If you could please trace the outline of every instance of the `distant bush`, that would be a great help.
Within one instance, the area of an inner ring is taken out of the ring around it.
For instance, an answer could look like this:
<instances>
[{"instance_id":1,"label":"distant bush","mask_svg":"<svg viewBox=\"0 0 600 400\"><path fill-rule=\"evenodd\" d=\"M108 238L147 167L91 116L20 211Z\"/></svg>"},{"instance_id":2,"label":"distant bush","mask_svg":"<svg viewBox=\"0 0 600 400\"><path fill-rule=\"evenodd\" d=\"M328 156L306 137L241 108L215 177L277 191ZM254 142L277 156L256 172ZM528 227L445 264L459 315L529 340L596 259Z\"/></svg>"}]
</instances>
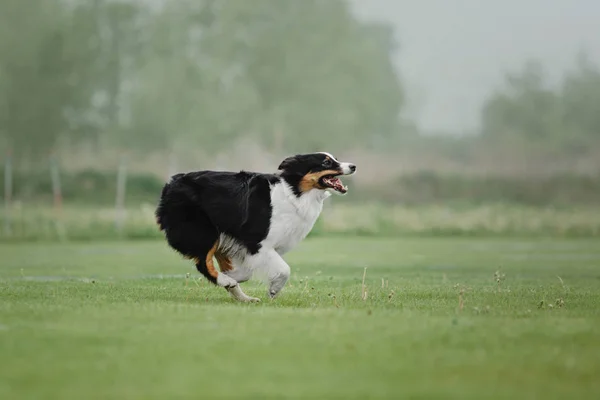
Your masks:
<instances>
[{"instance_id":1,"label":"distant bush","mask_svg":"<svg viewBox=\"0 0 600 400\"><path fill-rule=\"evenodd\" d=\"M440 236L529 236L552 237L600 237L600 210L596 207L547 208L500 204L491 204L476 206L447 206L439 205L393 206L376 203L366 203L361 205L349 204L331 204L321 217L312 234L317 235L345 234L375 236L413 235Z\"/></svg>"},{"instance_id":2,"label":"distant bush","mask_svg":"<svg viewBox=\"0 0 600 400\"><path fill-rule=\"evenodd\" d=\"M61 173L60 179L63 197L66 202L96 205L105 205L114 203L116 194L117 171L101 171L88 169L72 173ZM49 171L44 171L23 173L15 172L13 178L13 197L24 202L50 202L52 197L52 185ZM126 199L129 204L137 204L141 202L156 202L164 182L151 174L138 174L127 175ZM3 171L0 180L3 186L4 175Z\"/></svg>"},{"instance_id":3,"label":"distant bush","mask_svg":"<svg viewBox=\"0 0 600 400\"><path fill-rule=\"evenodd\" d=\"M433 206L391 206L378 203L346 204L329 202L310 235L314 236L341 235L384 236L408 235L443 236L526 236L549 237L600 237L600 208L596 207L563 209L500 205L461 207ZM125 221L120 228L115 222L116 214L114 209L66 204L60 214L50 207L35 207L16 203L10 211L11 234L0 229L0 241L112 240L157 239L163 237L155 221L153 204L144 204L140 206L127 208ZM4 209L0 211L0 221L4 221L6 217Z\"/></svg>"},{"instance_id":4,"label":"distant bush","mask_svg":"<svg viewBox=\"0 0 600 400\"><path fill-rule=\"evenodd\" d=\"M420 204L464 203L472 205L499 203L516 204L534 206L551 206L592 205L600 203L600 177L594 177L579 175L563 175L540 178L524 177L473 177L454 175L445 175L428 172L423 172L403 176L392 182L362 187L352 193L353 200L378 200L388 203L405 204L409 205Z\"/></svg>"},{"instance_id":5,"label":"distant bush","mask_svg":"<svg viewBox=\"0 0 600 400\"><path fill-rule=\"evenodd\" d=\"M452 204L454 206L463 205L467 206L504 203L508 204L545 207L559 207L595 205L600 203L600 176L570 175L558 175L546 177L485 177L443 174L431 172L421 172L401 176L386 182L374 184L353 185L351 194L335 202L376 202L389 204L416 205ZM116 191L116 171L83 170L78 172L61 174L62 189L65 202L105 206L114 204ZM15 172L13 197L17 200L29 203L51 202L52 194L50 175L48 171L25 173ZM144 202L153 204L157 202L164 181L155 175L134 173L127 176L126 202L131 205L137 205ZM0 184L4 178L2 173Z\"/></svg>"}]
</instances>

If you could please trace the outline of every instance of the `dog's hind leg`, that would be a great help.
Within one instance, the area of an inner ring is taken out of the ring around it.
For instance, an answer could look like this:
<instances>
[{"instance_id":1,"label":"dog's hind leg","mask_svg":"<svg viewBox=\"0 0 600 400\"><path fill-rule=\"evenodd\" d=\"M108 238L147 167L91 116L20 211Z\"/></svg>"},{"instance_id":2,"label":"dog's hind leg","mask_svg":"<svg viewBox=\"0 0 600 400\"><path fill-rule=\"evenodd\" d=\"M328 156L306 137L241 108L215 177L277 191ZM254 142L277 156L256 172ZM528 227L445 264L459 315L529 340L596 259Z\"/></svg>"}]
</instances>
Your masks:
<instances>
[{"instance_id":1,"label":"dog's hind leg","mask_svg":"<svg viewBox=\"0 0 600 400\"><path fill-rule=\"evenodd\" d=\"M217 261L221 271L238 282L238 283L242 283L247 281L252 278L252 272L238 266L234 266L230 257L221 252L218 248L215 253L215 257Z\"/></svg>"},{"instance_id":2,"label":"dog's hind leg","mask_svg":"<svg viewBox=\"0 0 600 400\"><path fill-rule=\"evenodd\" d=\"M215 254L215 258L217 259L219 266L222 272L234 279L239 283L246 282L252 278L252 271L249 270L238 265L234 266L231 260L228 256L217 250Z\"/></svg>"},{"instance_id":3,"label":"dog's hind leg","mask_svg":"<svg viewBox=\"0 0 600 400\"><path fill-rule=\"evenodd\" d=\"M233 287L229 288L227 288L227 290L233 298L239 301L244 302L260 302L260 299L246 295L238 284Z\"/></svg>"},{"instance_id":4,"label":"dog's hind leg","mask_svg":"<svg viewBox=\"0 0 600 400\"><path fill-rule=\"evenodd\" d=\"M238 282L234 279L217 270L214 265L214 261L213 258L215 255L216 250L218 246L218 239L208 251L204 259L199 257L195 258L196 266L199 272L203 274L209 281L217 285L228 289L238 285Z\"/></svg>"},{"instance_id":5,"label":"dog's hind leg","mask_svg":"<svg viewBox=\"0 0 600 400\"><path fill-rule=\"evenodd\" d=\"M247 281L251 279L252 277L252 271L249 270L244 268L238 267L233 269L226 272L225 273L229 276L236 280L238 283L242 283Z\"/></svg>"},{"instance_id":6,"label":"dog's hind leg","mask_svg":"<svg viewBox=\"0 0 600 400\"><path fill-rule=\"evenodd\" d=\"M239 281L234 277L229 274L239 270L239 268L234 269L230 259L218 250L218 240L207 255L206 264L214 270L216 275L216 283L226 288L232 297L239 301L246 302L259 302L260 299L246 295L239 286ZM221 272L215 271L212 259L213 255L217 259ZM218 282L225 282L229 280L236 283L233 285L226 286ZM210 256L210 263L208 259Z\"/></svg>"},{"instance_id":7,"label":"dog's hind leg","mask_svg":"<svg viewBox=\"0 0 600 400\"><path fill-rule=\"evenodd\" d=\"M232 263L230 258L226 255L219 249L217 248L214 255L218 263L219 267L221 271L222 272L226 273L234 269L234 267Z\"/></svg>"}]
</instances>

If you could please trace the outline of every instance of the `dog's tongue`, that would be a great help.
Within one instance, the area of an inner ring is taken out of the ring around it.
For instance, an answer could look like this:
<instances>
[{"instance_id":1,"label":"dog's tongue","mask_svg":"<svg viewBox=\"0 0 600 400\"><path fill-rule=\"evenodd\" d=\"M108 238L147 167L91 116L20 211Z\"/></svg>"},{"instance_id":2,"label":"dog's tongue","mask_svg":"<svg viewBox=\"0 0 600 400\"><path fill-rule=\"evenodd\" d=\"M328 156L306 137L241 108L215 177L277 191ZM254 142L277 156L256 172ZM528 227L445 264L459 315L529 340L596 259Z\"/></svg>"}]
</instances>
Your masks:
<instances>
[{"instance_id":1,"label":"dog's tongue","mask_svg":"<svg viewBox=\"0 0 600 400\"><path fill-rule=\"evenodd\" d=\"M338 190L343 189L343 185L340 179L338 178L332 178L330 181L331 185L336 189Z\"/></svg>"},{"instance_id":2,"label":"dog's tongue","mask_svg":"<svg viewBox=\"0 0 600 400\"><path fill-rule=\"evenodd\" d=\"M338 191L343 193L347 191L347 190L344 186L339 178L335 177L331 177L326 180L327 183L334 189Z\"/></svg>"}]
</instances>

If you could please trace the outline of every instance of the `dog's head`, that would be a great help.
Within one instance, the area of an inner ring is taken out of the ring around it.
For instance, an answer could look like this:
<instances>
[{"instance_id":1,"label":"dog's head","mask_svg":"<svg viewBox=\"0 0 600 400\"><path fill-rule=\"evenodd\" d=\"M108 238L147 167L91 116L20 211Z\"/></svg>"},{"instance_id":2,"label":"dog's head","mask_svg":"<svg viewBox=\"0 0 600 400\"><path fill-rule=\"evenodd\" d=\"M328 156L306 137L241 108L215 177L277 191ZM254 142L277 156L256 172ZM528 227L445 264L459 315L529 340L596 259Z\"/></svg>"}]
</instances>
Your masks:
<instances>
[{"instance_id":1,"label":"dog's head","mask_svg":"<svg viewBox=\"0 0 600 400\"><path fill-rule=\"evenodd\" d=\"M338 177L342 175L352 175L356 170L356 165L345 162L339 162L335 157L328 153L322 152L319 153L302 154L289 157L282 161L278 169L281 175L292 188L297 196L301 195L312 190L327 190L339 194L345 194L348 190Z\"/></svg>"}]
</instances>

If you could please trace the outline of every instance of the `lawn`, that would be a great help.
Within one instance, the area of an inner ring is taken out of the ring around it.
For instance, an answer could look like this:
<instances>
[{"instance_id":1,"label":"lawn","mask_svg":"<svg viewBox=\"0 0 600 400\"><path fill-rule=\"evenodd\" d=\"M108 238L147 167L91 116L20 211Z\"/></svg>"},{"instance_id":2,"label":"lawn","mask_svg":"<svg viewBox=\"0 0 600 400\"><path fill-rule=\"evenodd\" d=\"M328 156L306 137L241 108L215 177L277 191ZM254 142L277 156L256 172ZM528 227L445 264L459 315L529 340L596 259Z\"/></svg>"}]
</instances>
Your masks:
<instances>
[{"instance_id":1,"label":"lawn","mask_svg":"<svg viewBox=\"0 0 600 400\"><path fill-rule=\"evenodd\" d=\"M312 398L316 399L383 398L545 398L599 398L600 386L600 242L592 239L358 238L311 238L287 256L294 275L278 299L268 301L264 284L245 283L245 291L264 300L257 304L236 304L225 291L201 281L192 266L169 250L163 241L105 243L46 244L36 243L0 244L0 399L37 399Z\"/></svg>"}]
</instances>

